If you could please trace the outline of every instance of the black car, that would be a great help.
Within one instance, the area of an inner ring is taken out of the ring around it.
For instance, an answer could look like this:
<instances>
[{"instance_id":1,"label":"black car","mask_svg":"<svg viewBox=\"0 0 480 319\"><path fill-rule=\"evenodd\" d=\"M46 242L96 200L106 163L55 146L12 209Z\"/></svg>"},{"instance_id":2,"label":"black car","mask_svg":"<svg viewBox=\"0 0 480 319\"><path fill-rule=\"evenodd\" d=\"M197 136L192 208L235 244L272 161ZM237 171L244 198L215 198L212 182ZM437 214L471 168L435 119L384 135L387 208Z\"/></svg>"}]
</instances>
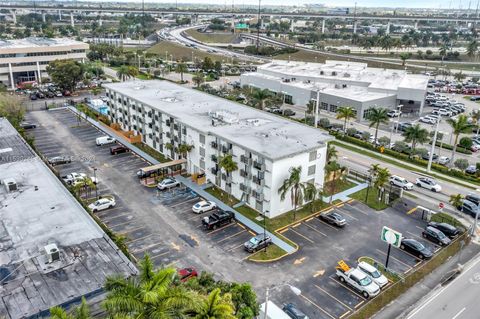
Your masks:
<instances>
[{"instance_id":1,"label":"black car","mask_svg":"<svg viewBox=\"0 0 480 319\"><path fill-rule=\"evenodd\" d=\"M296 114L293 110L289 109L284 109L283 111L283 115L286 116L294 116Z\"/></svg>"},{"instance_id":2,"label":"black car","mask_svg":"<svg viewBox=\"0 0 480 319\"><path fill-rule=\"evenodd\" d=\"M300 310L292 303L287 303L289 304L285 304L282 309L290 318L295 319L308 319L310 318L306 315Z\"/></svg>"},{"instance_id":3,"label":"black car","mask_svg":"<svg viewBox=\"0 0 480 319\"><path fill-rule=\"evenodd\" d=\"M418 241L414 239L410 239L406 238L402 239L400 247L401 249L406 251L414 255L419 257L421 259L428 259L432 257L433 255L432 251L424 246L423 244Z\"/></svg>"},{"instance_id":4,"label":"black car","mask_svg":"<svg viewBox=\"0 0 480 319\"><path fill-rule=\"evenodd\" d=\"M431 222L427 224L429 225L427 226L435 228L441 231L447 236L451 239L457 237L460 232L457 228L451 225L446 223Z\"/></svg>"},{"instance_id":5,"label":"black car","mask_svg":"<svg viewBox=\"0 0 480 319\"><path fill-rule=\"evenodd\" d=\"M427 162L430 158L430 154L429 153L431 152L426 152L428 153L423 153L422 155L422 159L427 160ZM434 161L438 159L438 155L434 153L432 157L433 162Z\"/></svg>"},{"instance_id":6,"label":"black car","mask_svg":"<svg viewBox=\"0 0 480 319\"><path fill-rule=\"evenodd\" d=\"M245 250L251 253L261 249L267 247L271 244L272 244L272 240L269 235L260 234L251 238L249 241L245 242L244 246Z\"/></svg>"},{"instance_id":7,"label":"black car","mask_svg":"<svg viewBox=\"0 0 480 319\"><path fill-rule=\"evenodd\" d=\"M479 206L473 202L470 201L470 200L464 199L462 205L458 207L457 208L457 209L475 218L479 209Z\"/></svg>"},{"instance_id":8,"label":"black car","mask_svg":"<svg viewBox=\"0 0 480 319\"><path fill-rule=\"evenodd\" d=\"M346 221L345 218L338 213L331 211L333 212L324 213L319 215L318 218L330 224L340 227L342 227L346 225Z\"/></svg>"},{"instance_id":9,"label":"black car","mask_svg":"<svg viewBox=\"0 0 480 319\"><path fill-rule=\"evenodd\" d=\"M214 230L222 226L229 224L234 220L235 216L233 212L229 211L226 211L220 210L208 216L204 217L202 220L202 224L205 230Z\"/></svg>"},{"instance_id":10,"label":"black car","mask_svg":"<svg viewBox=\"0 0 480 319\"><path fill-rule=\"evenodd\" d=\"M53 166L64 164L71 163L71 158L68 156L55 156L57 157L52 157L48 159L48 163L52 165Z\"/></svg>"},{"instance_id":11,"label":"black car","mask_svg":"<svg viewBox=\"0 0 480 319\"><path fill-rule=\"evenodd\" d=\"M478 206L479 204L480 206L480 196L476 194L470 194L466 195L465 199L471 202L472 202Z\"/></svg>"},{"instance_id":12,"label":"black car","mask_svg":"<svg viewBox=\"0 0 480 319\"><path fill-rule=\"evenodd\" d=\"M30 100L37 100L38 99L36 94L31 94L30 96Z\"/></svg>"},{"instance_id":13,"label":"black car","mask_svg":"<svg viewBox=\"0 0 480 319\"><path fill-rule=\"evenodd\" d=\"M401 122L396 125L396 130L401 131L405 131L407 128L412 126L412 124L407 122Z\"/></svg>"},{"instance_id":14,"label":"black car","mask_svg":"<svg viewBox=\"0 0 480 319\"><path fill-rule=\"evenodd\" d=\"M130 151L129 148L126 147L122 145L118 145L110 148L110 153L111 155L115 155L121 153L125 153Z\"/></svg>"},{"instance_id":15,"label":"black car","mask_svg":"<svg viewBox=\"0 0 480 319\"><path fill-rule=\"evenodd\" d=\"M36 128L36 125L31 123L26 122L22 122L21 124L20 122L20 127L24 129L32 129Z\"/></svg>"},{"instance_id":16,"label":"black car","mask_svg":"<svg viewBox=\"0 0 480 319\"><path fill-rule=\"evenodd\" d=\"M45 97L45 94L41 93L43 92L38 91L36 94L37 98L42 99L46 98Z\"/></svg>"},{"instance_id":17,"label":"black car","mask_svg":"<svg viewBox=\"0 0 480 319\"><path fill-rule=\"evenodd\" d=\"M428 226L423 230L422 235L423 237L440 245L443 246L450 245L451 241L443 232L433 227Z\"/></svg>"}]
</instances>

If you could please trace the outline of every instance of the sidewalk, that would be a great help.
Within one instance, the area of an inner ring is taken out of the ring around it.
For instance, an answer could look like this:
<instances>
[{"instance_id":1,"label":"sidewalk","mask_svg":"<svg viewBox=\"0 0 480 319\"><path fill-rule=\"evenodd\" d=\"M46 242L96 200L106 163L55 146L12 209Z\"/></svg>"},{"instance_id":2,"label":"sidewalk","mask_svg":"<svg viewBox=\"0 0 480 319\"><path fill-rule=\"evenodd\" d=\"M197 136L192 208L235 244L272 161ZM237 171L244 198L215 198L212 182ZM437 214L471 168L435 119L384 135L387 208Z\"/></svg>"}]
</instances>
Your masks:
<instances>
[{"instance_id":1,"label":"sidewalk","mask_svg":"<svg viewBox=\"0 0 480 319\"><path fill-rule=\"evenodd\" d=\"M174 177L185 185L190 188L200 196L208 200L214 201L221 209L228 210L235 212L235 218L241 223L249 228L257 234L263 233L263 228L238 212L203 190L202 187L193 182L189 179L179 175ZM93 125L104 132L109 135L113 135L117 140L148 161L153 164L161 164L157 160L152 157L130 143L121 135L115 133L111 130L107 130L105 126L91 118L87 120ZM275 235L267 231L266 233L271 236L273 243L275 244L284 250L289 254L294 253L296 249L279 238ZM76 114L81 114L83 119L85 118L84 114L70 105L68 108Z\"/></svg>"},{"instance_id":2,"label":"sidewalk","mask_svg":"<svg viewBox=\"0 0 480 319\"><path fill-rule=\"evenodd\" d=\"M332 202L336 200L339 200L344 202L350 200L349 195L351 195L364 189L368 187L368 183L361 183L359 184L358 184L354 187L346 190L340 193L334 194L332 198ZM330 202L330 196L323 196L322 198L323 202L328 203Z\"/></svg>"}]
</instances>

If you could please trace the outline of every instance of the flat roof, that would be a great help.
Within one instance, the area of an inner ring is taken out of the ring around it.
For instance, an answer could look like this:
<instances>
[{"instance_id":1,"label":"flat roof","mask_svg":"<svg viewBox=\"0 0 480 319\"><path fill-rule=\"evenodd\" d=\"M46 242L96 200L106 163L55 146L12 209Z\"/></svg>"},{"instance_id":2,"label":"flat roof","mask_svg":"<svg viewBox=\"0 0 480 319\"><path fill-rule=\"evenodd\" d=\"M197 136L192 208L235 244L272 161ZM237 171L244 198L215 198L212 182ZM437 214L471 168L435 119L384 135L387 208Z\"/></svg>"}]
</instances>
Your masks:
<instances>
[{"instance_id":1,"label":"flat roof","mask_svg":"<svg viewBox=\"0 0 480 319\"><path fill-rule=\"evenodd\" d=\"M346 82L357 82L364 83L371 88L390 90L397 90L399 87L426 90L429 76L410 74L403 70L375 68L368 67L366 63L344 61L328 60L323 64L317 63L293 61L273 60L273 61L257 67L257 73L268 72L268 74L274 73L287 78L296 77L303 78L308 77L315 81L330 80L334 79Z\"/></svg>"},{"instance_id":2,"label":"flat roof","mask_svg":"<svg viewBox=\"0 0 480 319\"><path fill-rule=\"evenodd\" d=\"M160 111L179 120L186 125L206 134L214 135L250 150L262 156L273 160L295 155L325 146L326 142L332 139L328 134L314 128L269 113L196 90L184 87L167 81L155 80L136 80L124 82L104 84L105 87Z\"/></svg>"},{"instance_id":3,"label":"flat roof","mask_svg":"<svg viewBox=\"0 0 480 319\"><path fill-rule=\"evenodd\" d=\"M16 39L11 39L7 40L3 39L0 39L0 50L3 49L24 48L47 47L64 46L83 45L88 46L88 44L68 38L55 38L33 37L26 37L28 38Z\"/></svg>"},{"instance_id":4,"label":"flat roof","mask_svg":"<svg viewBox=\"0 0 480 319\"><path fill-rule=\"evenodd\" d=\"M129 276L137 273L137 269L123 254L75 199L46 165L26 144L7 120L0 117L0 182L0 236L2 243L0 250L0 317L12 319L29 317L48 312L51 307L58 305L67 306L82 296L101 293L107 276L115 274ZM60 252L60 260L49 263L45 248L48 244L55 244ZM17 184L17 190L7 191L3 182L8 180Z\"/></svg>"}]
</instances>

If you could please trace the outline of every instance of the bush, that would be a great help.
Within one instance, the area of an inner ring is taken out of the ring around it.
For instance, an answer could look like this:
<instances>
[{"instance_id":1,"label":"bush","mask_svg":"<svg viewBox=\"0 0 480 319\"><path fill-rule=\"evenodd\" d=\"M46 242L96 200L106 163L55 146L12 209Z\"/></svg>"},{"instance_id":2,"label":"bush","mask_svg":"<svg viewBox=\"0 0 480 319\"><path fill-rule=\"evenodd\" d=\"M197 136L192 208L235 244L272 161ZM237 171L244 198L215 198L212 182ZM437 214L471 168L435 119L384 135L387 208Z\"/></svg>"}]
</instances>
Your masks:
<instances>
[{"instance_id":1,"label":"bush","mask_svg":"<svg viewBox=\"0 0 480 319\"><path fill-rule=\"evenodd\" d=\"M456 166L459 170L464 171L469 165L469 164L468 160L464 159L458 159L454 162L455 168Z\"/></svg>"},{"instance_id":2,"label":"bush","mask_svg":"<svg viewBox=\"0 0 480 319\"><path fill-rule=\"evenodd\" d=\"M388 146L390 143L390 139L388 137L384 136L379 138L378 139L378 143L382 146Z\"/></svg>"},{"instance_id":3,"label":"bush","mask_svg":"<svg viewBox=\"0 0 480 319\"><path fill-rule=\"evenodd\" d=\"M351 137L357 133L357 130L354 128L349 128L346 130L346 134L350 137Z\"/></svg>"},{"instance_id":4,"label":"bush","mask_svg":"<svg viewBox=\"0 0 480 319\"><path fill-rule=\"evenodd\" d=\"M328 118L321 118L318 123L320 127L325 128L329 128L331 126L330 122Z\"/></svg>"},{"instance_id":5,"label":"bush","mask_svg":"<svg viewBox=\"0 0 480 319\"><path fill-rule=\"evenodd\" d=\"M473 142L471 138L467 137L462 137L458 145L466 149L471 149Z\"/></svg>"},{"instance_id":6,"label":"bush","mask_svg":"<svg viewBox=\"0 0 480 319\"><path fill-rule=\"evenodd\" d=\"M473 153L468 149L466 149L460 146L460 147L457 146L456 152L464 154L470 155ZM436 146L442 146L442 149L453 150L453 146L448 144L443 143L442 145L438 140L436 143ZM431 145L431 142L430 143Z\"/></svg>"}]
</instances>

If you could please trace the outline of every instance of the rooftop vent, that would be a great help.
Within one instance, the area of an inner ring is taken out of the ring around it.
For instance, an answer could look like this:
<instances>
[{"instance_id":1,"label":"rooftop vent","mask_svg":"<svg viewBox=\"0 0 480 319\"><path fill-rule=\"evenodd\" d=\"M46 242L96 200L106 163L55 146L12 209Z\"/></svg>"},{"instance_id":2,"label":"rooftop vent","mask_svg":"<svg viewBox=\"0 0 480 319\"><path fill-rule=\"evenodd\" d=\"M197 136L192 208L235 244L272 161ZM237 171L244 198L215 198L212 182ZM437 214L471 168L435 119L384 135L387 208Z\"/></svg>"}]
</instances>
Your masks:
<instances>
[{"instance_id":1,"label":"rooftop vent","mask_svg":"<svg viewBox=\"0 0 480 319\"><path fill-rule=\"evenodd\" d=\"M56 261L60 260L60 252L56 244L49 244L44 247L45 250L48 258L48 263L52 263Z\"/></svg>"},{"instance_id":2,"label":"rooftop vent","mask_svg":"<svg viewBox=\"0 0 480 319\"><path fill-rule=\"evenodd\" d=\"M5 186L7 192L12 192L17 190L18 189L16 181L14 179L10 178L11 179L5 179L3 182L3 183Z\"/></svg>"},{"instance_id":3,"label":"rooftop vent","mask_svg":"<svg viewBox=\"0 0 480 319\"><path fill-rule=\"evenodd\" d=\"M226 110L219 110L217 111L211 111L208 113L210 117L214 120L220 121L227 124L234 124L239 122L239 120L238 113L234 113Z\"/></svg>"},{"instance_id":4,"label":"rooftop vent","mask_svg":"<svg viewBox=\"0 0 480 319\"><path fill-rule=\"evenodd\" d=\"M336 71L332 71L331 74L332 76L336 76L337 74L337 72Z\"/></svg>"},{"instance_id":5,"label":"rooftop vent","mask_svg":"<svg viewBox=\"0 0 480 319\"><path fill-rule=\"evenodd\" d=\"M179 100L175 97L164 97L166 98L162 98L159 100L166 102L172 103L174 102L178 102Z\"/></svg>"}]
</instances>

